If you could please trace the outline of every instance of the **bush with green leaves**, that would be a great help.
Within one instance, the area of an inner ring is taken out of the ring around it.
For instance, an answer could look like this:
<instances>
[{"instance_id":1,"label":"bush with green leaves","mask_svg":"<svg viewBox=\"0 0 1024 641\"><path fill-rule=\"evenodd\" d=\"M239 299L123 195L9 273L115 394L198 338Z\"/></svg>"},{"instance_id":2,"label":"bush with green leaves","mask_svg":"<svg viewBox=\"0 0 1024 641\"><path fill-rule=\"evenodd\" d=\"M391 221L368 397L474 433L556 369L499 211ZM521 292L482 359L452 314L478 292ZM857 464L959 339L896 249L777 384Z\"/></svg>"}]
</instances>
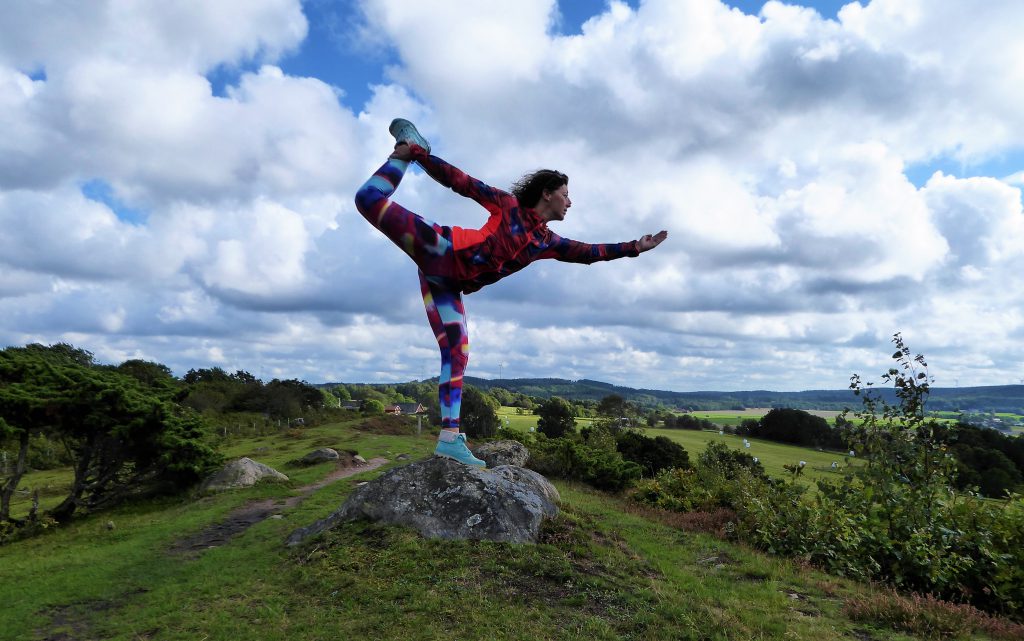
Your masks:
<instances>
[{"instance_id":1,"label":"bush with green leaves","mask_svg":"<svg viewBox=\"0 0 1024 641\"><path fill-rule=\"evenodd\" d=\"M951 429L928 416L925 408L930 382L924 357L912 355L899 334L894 335L896 364L882 376L882 381L894 385L898 404L891 405L857 376L851 378L851 389L862 397L863 407L848 428L856 450L863 453L867 463L852 469L843 481L818 481L818 493L809 501L743 505L739 511L742 516L737 535L771 551L801 557L839 574L885 582L898 588L923 593L1020 618L1024 613L1024 504L1019 495L1000 502L983 500L971 494L958 494L954 489L955 460L950 452Z\"/></svg>"},{"instance_id":2,"label":"bush with green leaves","mask_svg":"<svg viewBox=\"0 0 1024 641\"><path fill-rule=\"evenodd\" d=\"M362 412L367 415L378 415L383 414L385 408L383 403L376 399L369 399L362 404Z\"/></svg>"},{"instance_id":3,"label":"bush with green leaves","mask_svg":"<svg viewBox=\"0 0 1024 641\"><path fill-rule=\"evenodd\" d=\"M755 477L766 480L768 479L763 466L754 456L735 448L731 448L720 442L711 442L698 457L698 462L701 467L719 470L729 479L735 478L741 471L745 471Z\"/></svg>"},{"instance_id":4,"label":"bush with green leaves","mask_svg":"<svg viewBox=\"0 0 1024 641\"><path fill-rule=\"evenodd\" d=\"M765 474L762 466L746 453L731 449L721 443L710 443L707 449L698 456L697 463L692 469L678 468L664 470L651 479L639 482L632 496L634 500L656 507L677 511L711 511L721 507L736 509L752 497L766 497L776 484L770 481Z\"/></svg>"},{"instance_id":5,"label":"bush with green leaves","mask_svg":"<svg viewBox=\"0 0 1024 641\"><path fill-rule=\"evenodd\" d=\"M535 412L539 417L537 427L537 431L551 438L558 438L575 432L575 414L571 405L568 401L559 397L551 397L535 408Z\"/></svg>"},{"instance_id":6,"label":"bush with green leaves","mask_svg":"<svg viewBox=\"0 0 1024 641\"><path fill-rule=\"evenodd\" d=\"M690 467L689 456L684 447L664 436L649 437L636 430L621 430L615 436L615 444L617 450L625 460L639 464L642 468L645 476L650 477L664 470L673 468L686 469Z\"/></svg>"},{"instance_id":7,"label":"bush with green leaves","mask_svg":"<svg viewBox=\"0 0 1024 641\"><path fill-rule=\"evenodd\" d=\"M624 460L616 449L584 443L577 437L550 438L539 432L527 445L530 452L530 457L527 466L542 474L583 482L602 490L616 492L623 490L642 475L642 467L634 462Z\"/></svg>"},{"instance_id":8,"label":"bush with green leaves","mask_svg":"<svg viewBox=\"0 0 1024 641\"><path fill-rule=\"evenodd\" d=\"M494 398L473 386L465 385L462 392L461 419L461 429L470 437L476 439L493 437L498 429L500 422L496 413L500 406Z\"/></svg>"},{"instance_id":9,"label":"bush with green leaves","mask_svg":"<svg viewBox=\"0 0 1024 641\"><path fill-rule=\"evenodd\" d=\"M851 468L841 481L818 481L818 491L810 494L798 483L770 480L740 452L732 452L719 443L710 445L692 470L671 470L639 484L633 498L662 508L687 511L726 506L736 511L737 521L730 526L731 536L774 554L798 557L840 575L886 583L900 589L923 593L1017 618L1024 618L1024 498L1015 494L1002 501L985 500L971 493L956 493L953 482L956 463L949 451L949 429L927 415L925 407L930 381L923 356L912 356L899 334L894 336L896 364L881 379L895 386L897 405L889 404L854 375L850 386L863 399L863 408L846 427L865 463Z\"/></svg>"}]
</instances>

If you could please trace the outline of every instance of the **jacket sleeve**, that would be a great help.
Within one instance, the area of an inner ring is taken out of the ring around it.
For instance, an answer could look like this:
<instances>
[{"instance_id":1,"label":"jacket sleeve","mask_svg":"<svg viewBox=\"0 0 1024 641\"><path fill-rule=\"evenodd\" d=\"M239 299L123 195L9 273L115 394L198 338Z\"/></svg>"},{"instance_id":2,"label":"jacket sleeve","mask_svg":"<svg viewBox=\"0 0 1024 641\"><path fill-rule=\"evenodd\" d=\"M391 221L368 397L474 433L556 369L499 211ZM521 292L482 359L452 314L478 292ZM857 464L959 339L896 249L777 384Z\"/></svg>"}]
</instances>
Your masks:
<instances>
[{"instance_id":1,"label":"jacket sleeve","mask_svg":"<svg viewBox=\"0 0 1024 641\"><path fill-rule=\"evenodd\" d=\"M418 162L428 175L442 185L465 197L471 198L485 207L489 205L500 205L503 200L513 198L510 194L490 186L483 182L469 175L438 157L430 155L421 147L417 145L412 145L413 159Z\"/></svg>"},{"instance_id":2,"label":"jacket sleeve","mask_svg":"<svg viewBox=\"0 0 1024 641\"><path fill-rule=\"evenodd\" d=\"M608 261L626 257L635 257L639 255L639 241L633 241L620 243L592 244L585 243L561 237L550 231L550 239L546 248L538 258L551 258L564 262L588 264L600 261Z\"/></svg>"}]
</instances>

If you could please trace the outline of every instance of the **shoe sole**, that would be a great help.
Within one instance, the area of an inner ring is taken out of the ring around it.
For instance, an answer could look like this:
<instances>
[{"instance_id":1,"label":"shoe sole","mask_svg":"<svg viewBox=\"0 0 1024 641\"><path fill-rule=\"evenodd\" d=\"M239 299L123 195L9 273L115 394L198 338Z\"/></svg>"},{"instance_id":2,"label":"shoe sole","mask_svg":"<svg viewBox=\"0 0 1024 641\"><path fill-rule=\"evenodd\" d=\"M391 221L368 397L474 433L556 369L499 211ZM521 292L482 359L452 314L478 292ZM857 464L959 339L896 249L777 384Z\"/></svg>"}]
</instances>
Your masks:
<instances>
[{"instance_id":1,"label":"shoe sole","mask_svg":"<svg viewBox=\"0 0 1024 641\"><path fill-rule=\"evenodd\" d=\"M408 142L419 145L429 154L432 149L426 140L418 131L413 123L403 118L396 118L391 123L389 127L389 131L398 142Z\"/></svg>"},{"instance_id":2,"label":"shoe sole","mask_svg":"<svg viewBox=\"0 0 1024 641\"><path fill-rule=\"evenodd\" d=\"M481 468L482 469L486 469L486 463L479 464L471 463L465 463L457 458L443 453L434 452L434 456L442 457L450 459L468 466Z\"/></svg>"}]
</instances>

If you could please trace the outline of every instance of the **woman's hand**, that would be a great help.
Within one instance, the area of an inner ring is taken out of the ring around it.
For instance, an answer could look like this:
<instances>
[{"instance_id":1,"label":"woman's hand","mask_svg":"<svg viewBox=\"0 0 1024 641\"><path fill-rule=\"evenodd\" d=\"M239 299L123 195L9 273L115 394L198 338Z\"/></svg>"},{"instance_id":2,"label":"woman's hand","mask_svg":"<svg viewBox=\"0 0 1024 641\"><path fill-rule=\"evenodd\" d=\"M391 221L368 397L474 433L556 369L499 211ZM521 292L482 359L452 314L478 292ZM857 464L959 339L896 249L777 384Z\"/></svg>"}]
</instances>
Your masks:
<instances>
[{"instance_id":1,"label":"woman's hand","mask_svg":"<svg viewBox=\"0 0 1024 641\"><path fill-rule=\"evenodd\" d=\"M406 142L403 141L396 143L393 153L388 157L404 161L412 161L412 151L411 146Z\"/></svg>"},{"instance_id":2,"label":"woman's hand","mask_svg":"<svg viewBox=\"0 0 1024 641\"><path fill-rule=\"evenodd\" d=\"M639 252L645 252L655 248L666 239L668 234L666 230L663 230L654 235L646 235L638 240Z\"/></svg>"}]
</instances>

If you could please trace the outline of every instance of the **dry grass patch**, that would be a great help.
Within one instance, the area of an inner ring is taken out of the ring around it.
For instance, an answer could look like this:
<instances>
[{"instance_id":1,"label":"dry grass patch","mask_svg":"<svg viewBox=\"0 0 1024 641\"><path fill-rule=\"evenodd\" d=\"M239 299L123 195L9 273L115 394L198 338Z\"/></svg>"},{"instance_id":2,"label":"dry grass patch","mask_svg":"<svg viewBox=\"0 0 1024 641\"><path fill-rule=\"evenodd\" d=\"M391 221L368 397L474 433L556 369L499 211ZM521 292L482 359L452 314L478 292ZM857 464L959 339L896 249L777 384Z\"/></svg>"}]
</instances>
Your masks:
<instances>
[{"instance_id":1,"label":"dry grass patch","mask_svg":"<svg viewBox=\"0 0 1024 641\"><path fill-rule=\"evenodd\" d=\"M1008 619L992 616L969 605L946 602L929 595L901 595L892 590L881 589L865 595L848 597L843 611L853 620L880 625L886 625L896 630L906 631L926 639L949 639L965 638L975 633L984 633L994 638L1009 641L1024 639L1024 626Z\"/></svg>"}]
</instances>

